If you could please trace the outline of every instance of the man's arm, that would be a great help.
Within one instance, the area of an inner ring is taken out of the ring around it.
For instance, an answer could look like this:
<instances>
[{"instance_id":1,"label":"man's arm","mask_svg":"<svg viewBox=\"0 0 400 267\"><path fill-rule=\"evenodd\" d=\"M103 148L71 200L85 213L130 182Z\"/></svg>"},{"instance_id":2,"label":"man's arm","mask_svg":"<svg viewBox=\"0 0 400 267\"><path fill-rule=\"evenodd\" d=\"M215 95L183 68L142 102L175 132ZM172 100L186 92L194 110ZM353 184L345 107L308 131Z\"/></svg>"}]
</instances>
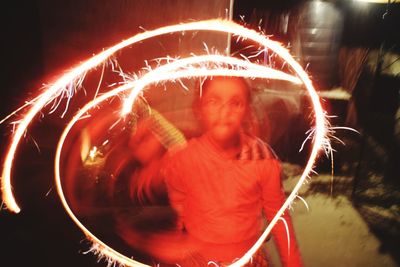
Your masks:
<instances>
[{"instance_id":1,"label":"man's arm","mask_svg":"<svg viewBox=\"0 0 400 267\"><path fill-rule=\"evenodd\" d=\"M178 169L178 161L170 156L172 155L167 155L164 160L165 164L161 172L167 188L169 202L172 207L175 211L177 215L177 220L176 225L179 230L183 230L184 228L185 198L186 200L187 188L185 182L182 178L182 173Z\"/></svg>"}]
</instances>

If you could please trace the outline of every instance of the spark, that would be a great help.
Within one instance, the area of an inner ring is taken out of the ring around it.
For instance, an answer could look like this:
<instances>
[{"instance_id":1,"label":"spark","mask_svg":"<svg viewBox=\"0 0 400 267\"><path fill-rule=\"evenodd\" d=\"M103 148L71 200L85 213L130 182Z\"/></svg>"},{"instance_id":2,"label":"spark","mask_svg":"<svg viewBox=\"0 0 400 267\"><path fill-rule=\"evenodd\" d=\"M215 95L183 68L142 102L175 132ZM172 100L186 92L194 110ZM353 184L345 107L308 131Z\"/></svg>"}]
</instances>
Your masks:
<instances>
[{"instance_id":1,"label":"spark","mask_svg":"<svg viewBox=\"0 0 400 267\"><path fill-rule=\"evenodd\" d=\"M267 67L258 65L253 63L230 57L218 55L206 55L202 56L190 57L174 61L148 73L141 78L137 88L134 89L126 100L123 108L122 115L125 115L131 112L133 103L136 96L145 86L147 84L153 81L158 81L164 79L160 74L165 72L167 76L167 80L172 80L177 79L171 71L175 71L188 65L198 64L202 62L212 62L215 64L227 64L232 66L241 67L240 72L235 76L248 77L254 77L270 79L277 79L286 80L298 84L301 82L298 78L280 71L275 70ZM203 72L206 70L202 68L196 69L192 68L188 68L182 77L187 77L195 75L198 76L203 76L198 74L199 72ZM230 69L217 69L214 75L216 76L220 75L221 76L227 75ZM258 72L258 76L253 75ZM243 68L248 68L248 70Z\"/></svg>"},{"instance_id":2,"label":"spark","mask_svg":"<svg viewBox=\"0 0 400 267\"><path fill-rule=\"evenodd\" d=\"M331 177L330 192L330 196L334 195L333 194L334 176L334 158L333 153L337 151L331 146L330 140L335 140L340 143L340 144L345 145L345 144L341 139L336 136L335 137L336 130L346 130L354 132L358 134L360 134L361 133L352 128L348 127L340 127L336 126L332 127L328 122L327 125L327 131L325 140L323 144L325 148L325 153L327 157L331 159Z\"/></svg>"},{"instance_id":3,"label":"spark","mask_svg":"<svg viewBox=\"0 0 400 267\"><path fill-rule=\"evenodd\" d=\"M121 121L121 119L119 119L109 127L109 130L111 130L117 126Z\"/></svg>"},{"instance_id":4,"label":"spark","mask_svg":"<svg viewBox=\"0 0 400 267\"><path fill-rule=\"evenodd\" d=\"M288 244L288 252L290 256L290 234L288 225L286 221L283 217L280 217L279 220L280 220L284 223L286 231Z\"/></svg>"},{"instance_id":5,"label":"spark","mask_svg":"<svg viewBox=\"0 0 400 267\"><path fill-rule=\"evenodd\" d=\"M302 196L297 195L296 197L300 199L304 204L307 209L307 211L309 211L309 207L307 203L304 198L300 197Z\"/></svg>"},{"instance_id":6,"label":"spark","mask_svg":"<svg viewBox=\"0 0 400 267\"><path fill-rule=\"evenodd\" d=\"M103 64L102 67L100 79L94 95L94 99L96 98L99 92L99 90L103 80L105 68L106 64Z\"/></svg>"},{"instance_id":7,"label":"spark","mask_svg":"<svg viewBox=\"0 0 400 267\"><path fill-rule=\"evenodd\" d=\"M47 198L48 196L51 192L53 188L51 187L45 195Z\"/></svg>"},{"instance_id":8,"label":"spark","mask_svg":"<svg viewBox=\"0 0 400 267\"><path fill-rule=\"evenodd\" d=\"M39 154L41 153L41 149L40 149L39 145L33 137L31 137L31 139L35 146Z\"/></svg>"},{"instance_id":9,"label":"spark","mask_svg":"<svg viewBox=\"0 0 400 267\"><path fill-rule=\"evenodd\" d=\"M312 171L314 163L322 147L330 145L326 137L327 133L326 127L327 123L318 95L315 90L309 77L299 64L280 43L270 40L264 35L239 25L233 22L224 20L209 20L163 27L152 31L140 33L100 53L74 68L63 76L30 103L30 108L18 124L10 143L4 162L2 174L2 190L4 202L10 211L18 213L20 209L13 195L11 183L11 172L15 155L21 139L35 116L48 104L53 103L52 112L59 106L63 97L67 97L66 107L77 89L81 86L87 72L101 64L116 52L126 47L149 38L169 33L202 30L228 33L237 36L241 40L253 40L266 49L271 49L275 55L283 59L292 70L296 73L297 77L243 60L215 55L209 55L176 60L170 62L153 70L149 69L148 73L130 83L122 76L125 84L94 99L81 109L68 124L61 136L57 148L55 160L55 179L58 193L65 210L93 245L89 251L95 254L101 259L106 259L110 267L116 264L128 266L148 266L123 255L109 247L95 236L77 219L67 203L61 186L60 169L60 156L64 141L73 125L85 115L87 116L87 112L101 102L126 90L132 89L130 95L123 104L122 115L131 112L131 108L137 96L148 84L162 80L176 80L186 77L215 76L219 75L268 78L287 80L296 83L303 83L307 90L314 108L315 126L311 133L313 142L313 146L306 166L303 173L293 190L257 241L243 257L228 266L235 267L242 266L251 260L253 254L258 250L281 216L293 201L302 185ZM213 62L215 69L209 69L210 66L199 65L200 61L207 62ZM237 67L232 70L225 65ZM157 78L157 74L163 74Z\"/></svg>"}]
</instances>

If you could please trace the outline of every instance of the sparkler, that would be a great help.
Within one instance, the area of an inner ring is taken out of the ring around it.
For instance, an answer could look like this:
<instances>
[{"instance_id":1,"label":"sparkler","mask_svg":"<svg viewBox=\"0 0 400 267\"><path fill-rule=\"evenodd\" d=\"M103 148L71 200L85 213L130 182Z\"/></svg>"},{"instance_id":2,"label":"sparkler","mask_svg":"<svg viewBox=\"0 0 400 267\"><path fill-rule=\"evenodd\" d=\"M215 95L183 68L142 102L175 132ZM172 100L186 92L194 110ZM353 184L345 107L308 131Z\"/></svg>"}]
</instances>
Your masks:
<instances>
[{"instance_id":1,"label":"sparkler","mask_svg":"<svg viewBox=\"0 0 400 267\"><path fill-rule=\"evenodd\" d=\"M71 210L65 198L61 184L60 171L60 157L64 142L74 124L86 114L92 108L109 98L118 95L127 90L132 90L124 103L121 112L122 116L129 113L136 98L143 89L150 84L170 80L177 80L187 77L218 76L216 75L287 80L296 84L303 83L308 92L315 111L315 126L313 132L313 147L309 159L302 175L290 195L257 241L243 257L230 265L232 267L238 267L247 263L262 244L282 215L296 197L301 186L312 171L314 163L320 151L330 147L327 135L327 122L317 94L307 74L287 50L278 43L267 38L262 34L229 21L221 20L203 21L169 26L138 34L106 50L73 69L59 79L50 87L26 105L30 107L18 125L13 135L5 158L2 172L1 187L4 202L10 211L18 213L21 209L16 202L12 191L11 180L11 173L18 146L24 133L36 115L47 105L66 93L73 84L82 82L87 72L102 64L116 52L128 46L152 37L175 32L194 31L213 31L234 34L239 38L252 40L265 49L270 49L288 65L297 76L292 75L243 60L217 55L194 56L189 58L175 60L150 71L144 76L101 95L96 97L79 111L68 124L61 136L57 148L55 163L55 179L57 190L64 208L72 219L93 244L92 249L96 254L107 259L112 263L117 263L127 266L148 266L121 254L105 244L89 231L75 216ZM208 62L213 64L203 64Z\"/></svg>"}]
</instances>

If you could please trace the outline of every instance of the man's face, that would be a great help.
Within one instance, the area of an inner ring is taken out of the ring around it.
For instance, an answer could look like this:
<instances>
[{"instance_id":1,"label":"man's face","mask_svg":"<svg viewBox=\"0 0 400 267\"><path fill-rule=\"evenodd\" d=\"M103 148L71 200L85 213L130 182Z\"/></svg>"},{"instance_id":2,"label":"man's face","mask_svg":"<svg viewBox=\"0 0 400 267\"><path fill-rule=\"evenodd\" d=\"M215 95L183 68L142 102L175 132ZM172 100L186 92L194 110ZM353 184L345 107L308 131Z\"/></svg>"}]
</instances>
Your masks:
<instances>
[{"instance_id":1,"label":"man's face","mask_svg":"<svg viewBox=\"0 0 400 267\"><path fill-rule=\"evenodd\" d=\"M247 89L243 82L236 78L215 78L209 82L200 101L200 118L206 132L217 142L227 142L238 135L248 108L248 94Z\"/></svg>"}]
</instances>

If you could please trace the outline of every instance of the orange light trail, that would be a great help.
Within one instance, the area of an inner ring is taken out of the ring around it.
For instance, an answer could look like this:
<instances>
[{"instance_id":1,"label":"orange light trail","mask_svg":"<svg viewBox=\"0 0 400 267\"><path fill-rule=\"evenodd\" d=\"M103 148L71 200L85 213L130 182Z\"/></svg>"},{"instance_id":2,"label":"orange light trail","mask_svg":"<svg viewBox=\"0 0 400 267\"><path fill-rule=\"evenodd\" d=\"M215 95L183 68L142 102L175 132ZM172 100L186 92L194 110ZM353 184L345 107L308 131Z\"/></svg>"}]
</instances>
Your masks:
<instances>
[{"instance_id":1,"label":"orange light trail","mask_svg":"<svg viewBox=\"0 0 400 267\"><path fill-rule=\"evenodd\" d=\"M20 209L13 195L11 183L11 172L15 155L22 136L33 119L41 109L58 96L66 86L103 62L120 49L146 39L165 34L176 32L204 30L231 33L245 39L250 39L258 43L263 47L270 49L284 60L298 76L298 78L285 73L252 64L239 63L235 59L227 57L226 61L214 59L216 61L243 67L238 69L219 68L215 69L200 68L183 68L186 66L196 64L196 60L190 59L177 60L172 63L166 64L150 72L142 78L106 93L84 106L73 118L65 129L58 144L55 162L55 175L58 194L66 210L70 216L93 244L94 249L110 260L128 266L148 266L142 263L133 260L112 249L90 233L71 211L63 194L60 180L59 161L63 142L67 136L69 131L78 119L82 117L89 109L108 98L128 89L133 89L123 106L122 114L125 114L131 110L131 106L137 96L148 84L162 80L172 80L187 77L214 75L223 75L283 79L297 83L301 81L308 91L314 108L315 116L315 125L312 150L309 159L302 175L287 199L258 240L244 256L229 266L234 267L242 266L247 263L262 244L274 226L295 198L300 188L311 172L315 161L321 149L324 149L329 142L326 129L327 123L319 98L308 76L296 60L292 58L289 52L278 43L267 39L264 35L229 21L221 20L210 20L169 26L138 34L106 50L73 69L58 80L38 98L34 102L19 124L15 131L5 158L2 174L2 190L4 203L10 211L18 213ZM217 55L207 55L211 58L205 61L214 62L212 57L222 57ZM157 76L154 72L165 76Z\"/></svg>"},{"instance_id":2,"label":"orange light trail","mask_svg":"<svg viewBox=\"0 0 400 267\"><path fill-rule=\"evenodd\" d=\"M193 68L177 71L173 71L173 67L180 67L187 64L188 60L194 64L205 60L201 56L188 59L182 59L183 64L179 60L169 64L164 65L150 72L152 75L146 76L147 85L140 80L129 83L106 93L85 105L74 117L68 124L62 134L58 144L55 159L55 178L57 190L63 205L68 214L84 233L88 239L94 243L98 249L97 250L108 258L113 259L128 266L148 266L133 260L119 253L108 246L101 241L84 226L76 217L70 208L64 195L61 183L60 166L60 158L64 142L67 137L69 132L78 120L92 108L109 98L117 95L129 89L133 88L136 93L132 94L136 98L138 94L142 91L144 87L149 85L149 83L156 83L165 80L173 80L186 77L219 76L217 75L229 76L233 76L265 78L272 78L269 73L272 69L261 66L256 70L246 71L248 70L216 69L204 69ZM209 61L213 59L219 63L223 62L223 58L227 62L236 62L232 58L220 56L208 55L204 57ZM241 61L236 63L253 68L252 64L246 61ZM291 79L297 83L297 80ZM274 76L276 73L272 71ZM159 71L160 69L165 72ZM286 78L286 76L281 76Z\"/></svg>"},{"instance_id":3,"label":"orange light trail","mask_svg":"<svg viewBox=\"0 0 400 267\"><path fill-rule=\"evenodd\" d=\"M18 148L20 141L28 127L34 118L47 104L51 102L61 94L63 89L90 70L96 67L112 56L116 52L128 46L142 41L151 38L162 35L176 32L193 31L197 31L201 30L208 31L222 32L234 34L252 39L256 37L255 41L262 40L266 41L272 46L281 47L278 43L269 40L255 31L247 29L231 21L221 20L207 20L202 21L163 27L152 31L149 31L138 34L100 53L74 68L59 79L48 89L36 99L32 100L32 106L27 112L19 123L13 135L4 160L1 178L1 187L4 203L11 212L20 213L20 208L16 201L12 191L11 178L11 174L14 158Z\"/></svg>"}]
</instances>

